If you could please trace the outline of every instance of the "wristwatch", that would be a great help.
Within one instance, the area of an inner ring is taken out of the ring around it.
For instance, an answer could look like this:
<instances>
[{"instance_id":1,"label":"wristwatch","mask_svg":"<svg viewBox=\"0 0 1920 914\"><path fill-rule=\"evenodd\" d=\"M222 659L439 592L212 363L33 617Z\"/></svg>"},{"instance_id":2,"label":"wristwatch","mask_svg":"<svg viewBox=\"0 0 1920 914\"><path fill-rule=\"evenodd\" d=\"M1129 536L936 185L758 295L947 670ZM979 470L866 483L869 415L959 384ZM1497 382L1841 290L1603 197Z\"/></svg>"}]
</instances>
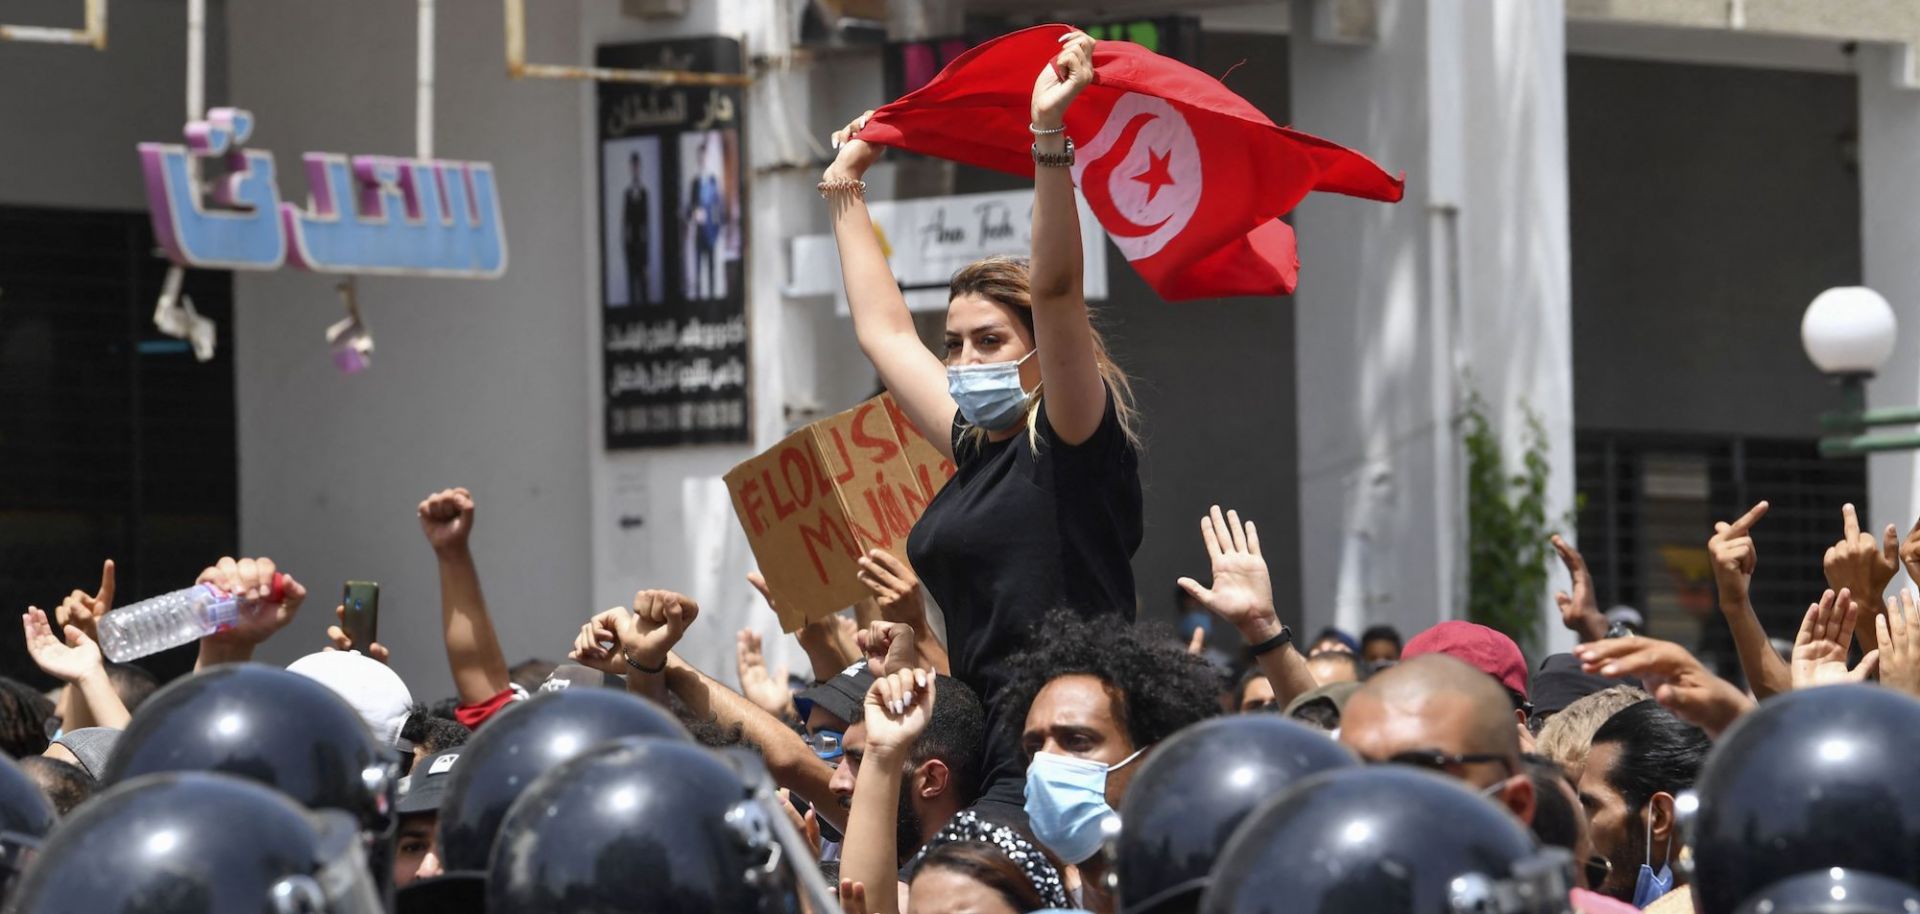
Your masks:
<instances>
[{"instance_id":1,"label":"wristwatch","mask_svg":"<svg viewBox=\"0 0 1920 914\"><path fill-rule=\"evenodd\" d=\"M1293 638L1293 634L1290 628L1281 622L1280 633L1250 648L1251 654L1256 657L1269 653L1291 643Z\"/></svg>"},{"instance_id":2,"label":"wristwatch","mask_svg":"<svg viewBox=\"0 0 1920 914\"><path fill-rule=\"evenodd\" d=\"M1036 165L1044 167L1072 167L1074 163L1075 148L1071 138L1066 138L1064 151L1059 153L1042 152L1038 148L1037 141L1032 147L1032 156Z\"/></svg>"}]
</instances>

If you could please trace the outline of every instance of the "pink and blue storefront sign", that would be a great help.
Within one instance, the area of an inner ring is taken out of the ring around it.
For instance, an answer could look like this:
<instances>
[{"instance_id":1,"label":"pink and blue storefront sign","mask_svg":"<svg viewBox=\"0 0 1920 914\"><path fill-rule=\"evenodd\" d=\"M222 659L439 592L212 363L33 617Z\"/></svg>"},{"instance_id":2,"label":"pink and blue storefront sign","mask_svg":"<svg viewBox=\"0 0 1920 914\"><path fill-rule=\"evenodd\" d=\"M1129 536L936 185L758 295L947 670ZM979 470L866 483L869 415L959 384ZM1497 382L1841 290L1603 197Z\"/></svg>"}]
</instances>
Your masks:
<instances>
[{"instance_id":1,"label":"pink and blue storefront sign","mask_svg":"<svg viewBox=\"0 0 1920 914\"><path fill-rule=\"evenodd\" d=\"M244 148L253 128L253 115L238 108L213 108L206 119L186 126L184 145L142 142L139 146L155 233L171 261L182 266L234 270L274 270L286 265L324 273L496 279L507 267L507 249L493 168L490 163L309 152L303 156L312 201L306 206L281 201L273 153ZM194 158L204 170L225 169L202 193L195 178Z\"/></svg>"}]
</instances>

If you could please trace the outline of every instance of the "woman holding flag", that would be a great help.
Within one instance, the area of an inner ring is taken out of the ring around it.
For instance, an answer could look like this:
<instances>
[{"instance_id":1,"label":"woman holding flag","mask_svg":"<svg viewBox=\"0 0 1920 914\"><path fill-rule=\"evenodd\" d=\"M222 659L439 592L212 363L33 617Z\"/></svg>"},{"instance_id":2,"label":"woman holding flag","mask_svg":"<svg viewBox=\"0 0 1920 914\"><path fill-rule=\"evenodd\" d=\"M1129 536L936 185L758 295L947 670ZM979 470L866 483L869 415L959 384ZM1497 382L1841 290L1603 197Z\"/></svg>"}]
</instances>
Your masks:
<instances>
[{"instance_id":1,"label":"woman holding flag","mask_svg":"<svg viewBox=\"0 0 1920 914\"><path fill-rule=\"evenodd\" d=\"M1033 84L1029 114L1035 181L1031 261L995 257L963 268L951 280L942 359L925 348L886 260L864 204L864 174L880 151L859 137L872 111L833 136L839 153L818 187L829 205L856 335L863 351L912 422L954 460L959 470L928 507L908 541L912 564L945 614L953 672L988 702L990 743L980 801L991 812L1022 808L1025 764L1015 738L1023 721L1004 721L998 698L1008 672L1001 667L1047 610L1060 607L1126 624L1135 614L1135 590L1130 561L1143 535L1139 459L1127 378L1108 355L1082 294L1082 247L1071 166L1074 154L1064 126L1067 109L1093 79L1093 39L1076 31L1065 33ZM871 576L881 570L863 559Z\"/></svg>"}]
</instances>

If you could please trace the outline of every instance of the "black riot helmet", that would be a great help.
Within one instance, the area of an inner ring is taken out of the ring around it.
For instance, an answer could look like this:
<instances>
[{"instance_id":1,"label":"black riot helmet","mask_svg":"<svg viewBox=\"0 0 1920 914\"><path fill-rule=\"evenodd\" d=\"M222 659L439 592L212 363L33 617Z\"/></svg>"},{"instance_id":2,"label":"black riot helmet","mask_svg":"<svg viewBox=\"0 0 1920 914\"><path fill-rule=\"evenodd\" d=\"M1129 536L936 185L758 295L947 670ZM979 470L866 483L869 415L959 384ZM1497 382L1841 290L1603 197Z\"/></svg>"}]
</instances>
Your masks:
<instances>
[{"instance_id":1,"label":"black riot helmet","mask_svg":"<svg viewBox=\"0 0 1920 914\"><path fill-rule=\"evenodd\" d=\"M377 914L383 909L360 848L358 825L350 815L336 810L308 812L283 795L248 780L221 774L179 772L136 777L88 801L60 826L28 868L6 909L13 914L36 914L71 911L176 914L229 911L319 914Z\"/></svg>"},{"instance_id":2,"label":"black riot helmet","mask_svg":"<svg viewBox=\"0 0 1920 914\"><path fill-rule=\"evenodd\" d=\"M1879 875L1838 867L1789 877L1763 890L1743 903L1735 914L1912 914L1920 909L1920 889Z\"/></svg>"},{"instance_id":3,"label":"black riot helmet","mask_svg":"<svg viewBox=\"0 0 1920 914\"><path fill-rule=\"evenodd\" d=\"M652 736L692 742L684 727L660 707L623 691L604 689L570 689L545 693L509 706L486 723L465 746L461 761L450 776L439 818L440 857L447 871L484 871L501 821L510 806L537 777L602 742L626 736Z\"/></svg>"},{"instance_id":4,"label":"black riot helmet","mask_svg":"<svg viewBox=\"0 0 1920 914\"><path fill-rule=\"evenodd\" d=\"M1253 813L1233 834L1216 867L1200 909L1215 914L1566 914L1572 878L1571 857L1562 849L1537 850L1527 830L1509 812L1451 779L1430 772L1393 767L1337 769L1309 777Z\"/></svg>"},{"instance_id":5,"label":"black riot helmet","mask_svg":"<svg viewBox=\"0 0 1920 914\"><path fill-rule=\"evenodd\" d=\"M52 830L56 820L55 810L37 784L11 759L0 752L0 899L4 899L10 885L47 834Z\"/></svg>"},{"instance_id":6,"label":"black riot helmet","mask_svg":"<svg viewBox=\"0 0 1920 914\"><path fill-rule=\"evenodd\" d=\"M380 836L391 832L394 791L398 776L398 755L378 743L353 707L316 680L262 664L240 663L220 666L171 683L148 698L115 744L101 778L103 785L114 785L142 775L176 771L211 771L239 776L275 788L309 809L336 809L351 813L364 831Z\"/></svg>"},{"instance_id":7,"label":"black riot helmet","mask_svg":"<svg viewBox=\"0 0 1920 914\"><path fill-rule=\"evenodd\" d=\"M1836 685L1792 692L1770 699L1738 722L1713 747L1694 787L1697 807L1683 827L1692 849L1692 882L1700 914L1730 914L1762 888L1791 875L1839 868L1883 875L1908 885L1920 885L1920 793L1913 789L1915 759L1920 759L1920 702L1886 687ZM1692 804L1684 797L1679 808L1685 816Z\"/></svg>"},{"instance_id":8,"label":"black riot helmet","mask_svg":"<svg viewBox=\"0 0 1920 914\"><path fill-rule=\"evenodd\" d=\"M1209 872L1234 829L1261 803L1284 792L1295 782L1316 772L1357 765L1356 757L1322 732L1277 715L1224 716L1189 727L1155 747L1130 785L1121 812L1121 829L1111 857L1118 879L1120 907L1124 914L1168 914L1197 911Z\"/></svg>"},{"instance_id":9,"label":"black riot helmet","mask_svg":"<svg viewBox=\"0 0 1920 914\"><path fill-rule=\"evenodd\" d=\"M756 800L754 785L739 766L697 745L654 738L627 738L603 745L541 776L516 802L502 824L490 863L487 914L540 914L560 910L645 914L791 914L800 910L794 872L774 833L776 812Z\"/></svg>"}]
</instances>

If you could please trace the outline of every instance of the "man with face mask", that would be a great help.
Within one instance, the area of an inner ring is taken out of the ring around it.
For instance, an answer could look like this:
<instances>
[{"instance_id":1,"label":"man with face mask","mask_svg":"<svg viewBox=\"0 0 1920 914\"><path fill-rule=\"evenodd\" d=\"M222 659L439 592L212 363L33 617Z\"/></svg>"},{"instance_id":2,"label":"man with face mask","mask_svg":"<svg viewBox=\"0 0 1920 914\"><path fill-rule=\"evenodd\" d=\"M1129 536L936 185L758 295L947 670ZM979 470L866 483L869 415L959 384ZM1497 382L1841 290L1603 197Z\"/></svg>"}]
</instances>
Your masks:
<instances>
[{"instance_id":1,"label":"man with face mask","mask_svg":"<svg viewBox=\"0 0 1920 914\"><path fill-rule=\"evenodd\" d=\"M1013 672L1005 694L1011 725L1020 727L1017 740L1028 760L1025 809L1032 833L1061 860L1077 867L1081 908L1108 913L1114 907L1104 885L1109 863L1100 853L1104 821L1119 808L1141 760L1155 745L1185 727L1219 713L1217 676L1203 659L1190 655L1178 641L1130 626L1117 626L1059 609L1045 617L1035 643L1007 663Z\"/></svg>"},{"instance_id":2,"label":"man with face mask","mask_svg":"<svg viewBox=\"0 0 1920 914\"><path fill-rule=\"evenodd\" d=\"M1680 839L1675 812L1675 797L1693 787L1710 747L1706 734L1650 700L1630 706L1614 715L1596 732L1577 791L1589 818L1595 852L1611 861L1611 873L1597 891L1643 908L1685 883L1684 873L1671 865L1678 858Z\"/></svg>"}]
</instances>

